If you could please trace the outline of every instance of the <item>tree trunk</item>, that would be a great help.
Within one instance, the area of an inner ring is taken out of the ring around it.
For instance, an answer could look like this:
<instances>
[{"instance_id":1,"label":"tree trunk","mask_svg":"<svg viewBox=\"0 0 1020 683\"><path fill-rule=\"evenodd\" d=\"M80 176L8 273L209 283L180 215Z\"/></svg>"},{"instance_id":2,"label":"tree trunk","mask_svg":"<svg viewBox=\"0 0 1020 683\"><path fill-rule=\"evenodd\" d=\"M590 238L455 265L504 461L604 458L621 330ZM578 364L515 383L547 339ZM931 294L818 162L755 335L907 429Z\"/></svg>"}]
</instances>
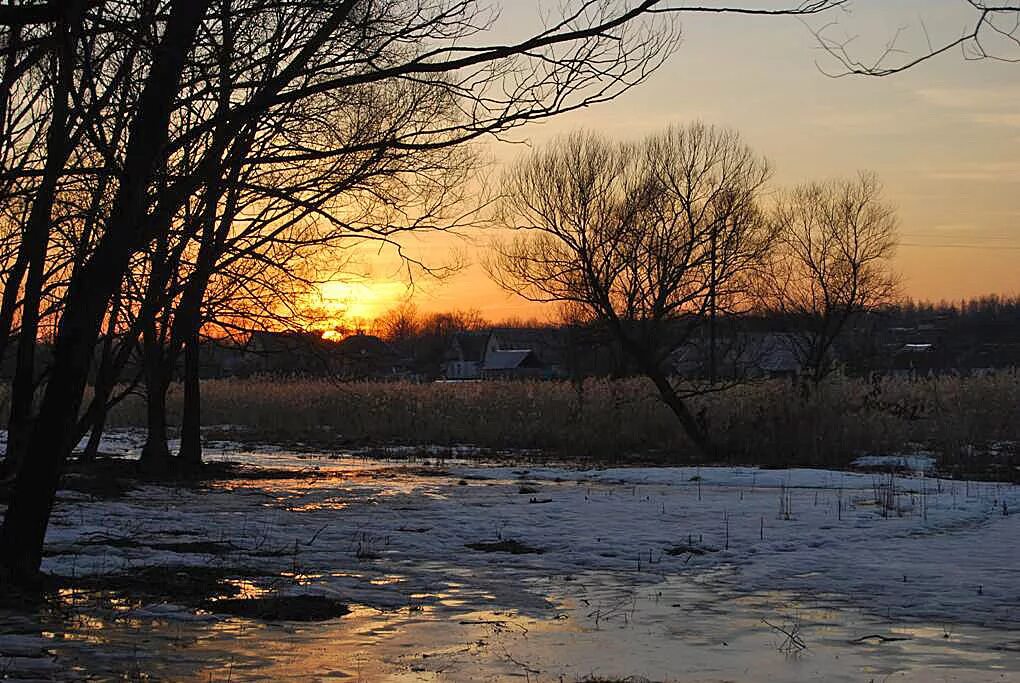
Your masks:
<instances>
[{"instance_id":1,"label":"tree trunk","mask_svg":"<svg viewBox=\"0 0 1020 683\"><path fill-rule=\"evenodd\" d=\"M168 443L168 435L166 411L166 397L169 386L169 368L165 365L161 350L147 348L145 352L146 412L147 438L141 453L141 462L144 469L154 472L165 473L171 465L171 459Z\"/></svg>"},{"instance_id":2,"label":"tree trunk","mask_svg":"<svg viewBox=\"0 0 1020 683\"><path fill-rule=\"evenodd\" d=\"M167 330L167 320L160 320L161 299L169 284L172 261L167 251L167 239L165 233L156 236L155 248L151 260L151 269L141 310L139 316L142 320L142 360L146 393L147 439L141 454L141 463L144 469L157 473L166 473L172 463L167 442L166 394L174 366L172 350L166 342ZM161 334L159 325L163 325Z\"/></svg>"},{"instance_id":3,"label":"tree trunk","mask_svg":"<svg viewBox=\"0 0 1020 683\"><path fill-rule=\"evenodd\" d=\"M109 303L127 269L144 223L147 192L167 138L170 115L185 61L203 17L208 2L178 0L171 5L163 39L154 52L154 58L131 130L121 181L106 228L88 264L71 279L65 298L66 304L55 346L52 368L25 461L18 474L0 534L0 563L8 579L28 585L36 580L41 562L44 540L60 475L73 446L69 437L75 429L97 337Z\"/></svg>"},{"instance_id":4,"label":"tree trunk","mask_svg":"<svg viewBox=\"0 0 1020 683\"><path fill-rule=\"evenodd\" d=\"M200 465L202 460L201 425L201 411L199 342L197 334L191 337L186 343L184 351L184 397L179 458L183 467L196 467Z\"/></svg>"},{"instance_id":5,"label":"tree trunk","mask_svg":"<svg viewBox=\"0 0 1020 683\"><path fill-rule=\"evenodd\" d=\"M11 408L8 430L9 437L6 457L8 468L18 471L28 446L32 422L36 384L35 360L42 291L45 279L45 263L49 241L53 205L56 197L57 185L69 152L68 136L69 100L72 81L74 45L82 7L81 0L67 4L56 28L58 45L56 54L57 66L56 81L53 86L53 103L46 138L46 160L42 179L32 205L20 247L19 259L24 254L27 273L22 299L20 329L18 337L16 370L11 390ZM8 289L16 294L22 277L8 279ZM4 324L10 324L5 311ZM13 308L8 313L13 316Z\"/></svg>"},{"instance_id":6,"label":"tree trunk","mask_svg":"<svg viewBox=\"0 0 1020 683\"><path fill-rule=\"evenodd\" d=\"M626 354L636 362L642 373L654 383L661 398L679 420L685 432L703 456L713 458L715 453L706 428L690 410L685 402L676 392L665 373L650 351L628 335L621 322L617 320L611 321L610 328Z\"/></svg>"},{"instance_id":7,"label":"tree trunk","mask_svg":"<svg viewBox=\"0 0 1020 683\"><path fill-rule=\"evenodd\" d=\"M0 298L0 363L5 358L7 346L11 338L11 331L17 305L18 296L27 266L27 254L24 241L19 246L15 261L8 267L3 294ZM9 53L6 59L2 83L0 83L0 121L6 122L10 99L17 77L15 67L18 61L17 57L21 46L21 27L12 27L8 34L8 47ZM2 132L0 143L6 147L11 144L11 131L5 128Z\"/></svg>"},{"instance_id":8,"label":"tree trunk","mask_svg":"<svg viewBox=\"0 0 1020 683\"><path fill-rule=\"evenodd\" d=\"M690 410L685 402L676 392L666 375L659 369L646 368L645 374L653 381L662 399L679 420L687 435L693 442L702 455L712 459L715 455L715 451L708 434L706 428Z\"/></svg>"},{"instance_id":9,"label":"tree trunk","mask_svg":"<svg viewBox=\"0 0 1020 683\"><path fill-rule=\"evenodd\" d=\"M713 223L710 236L710 257L711 261L710 269L709 295L710 299L709 322L709 383L714 386L717 381L717 333L716 329L717 311L717 304L716 300L717 292L717 236L718 226Z\"/></svg>"},{"instance_id":10,"label":"tree trunk","mask_svg":"<svg viewBox=\"0 0 1020 683\"><path fill-rule=\"evenodd\" d=\"M90 432L89 440L79 459L84 462L91 462L95 459L108 414L109 402L116 380L127 361L133 344L126 336L116 354L113 353L114 338L121 305L121 298L118 293L114 298L108 318L105 338L103 342L101 358L94 385L94 394L85 414L79 422L78 435L79 440L85 433Z\"/></svg>"},{"instance_id":11,"label":"tree trunk","mask_svg":"<svg viewBox=\"0 0 1020 683\"><path fill-rule=\"evenodd\" d=\"M33 423L35 388L35 373L34 360L24 360L23 353L30 353L34 358L34 345L23 351L25 345L19 341L16 370L12 386L10 399L11 403L7 431L7 444L5 456L6 468L9 473L15 473L20 469L29 445Z\"/></svg>"},{"instance_id":12,"label":"tree trunk","mask_svg":"<svg viewBox=\"0 0 1020 683\"><path fill-rule=\"evenodd\" d=\"M86 446L80 457L81 462L90 463L94 461L98 454L102 436L105 429L105 425L107 417L107 411L104 406L97 414L94 419Z\"/></svg>"}]
</instances>

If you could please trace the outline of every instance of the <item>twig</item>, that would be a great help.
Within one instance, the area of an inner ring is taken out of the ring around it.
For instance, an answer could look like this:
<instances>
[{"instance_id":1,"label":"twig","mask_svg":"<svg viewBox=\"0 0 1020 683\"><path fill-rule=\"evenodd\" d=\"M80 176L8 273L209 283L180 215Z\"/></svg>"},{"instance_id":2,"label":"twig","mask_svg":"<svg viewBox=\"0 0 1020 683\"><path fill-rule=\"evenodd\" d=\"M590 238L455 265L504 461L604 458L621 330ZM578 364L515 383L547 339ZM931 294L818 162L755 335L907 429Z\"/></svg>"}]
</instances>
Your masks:
<instances>
[{"instance_id":1,"label":"twig","mask_svg":"<svg viewBox=\"0 0 1020 683\"><path fill-rule=\"evenodd\" d=\"M768 626L786 636L787 640L779 649L782 650L800 650L807 649L806 645L800 637L798 633L799 629L795 626L789 630L778 625L774 624L763 618L760 620Z\"/></svg>"}]
</instances>

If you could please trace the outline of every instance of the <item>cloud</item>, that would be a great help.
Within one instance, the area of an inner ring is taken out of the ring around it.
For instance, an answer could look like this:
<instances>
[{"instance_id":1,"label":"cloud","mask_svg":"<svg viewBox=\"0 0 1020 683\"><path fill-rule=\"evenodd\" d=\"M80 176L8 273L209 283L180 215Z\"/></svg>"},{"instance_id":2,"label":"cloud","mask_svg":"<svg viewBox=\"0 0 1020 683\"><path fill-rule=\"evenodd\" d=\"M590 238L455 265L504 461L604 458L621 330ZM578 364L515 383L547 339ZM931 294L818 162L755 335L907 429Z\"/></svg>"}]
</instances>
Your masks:
<instances>
[{"instance_id":1,"label":"cloud","mask_svg":"<svg viewBox=\"0 0 1020 683\"><path fill-rule=\"evenodd\" d=\"M815 126L830 130L856 132L860 131L881 132L893 132L902 127L903 119L898 116L897 112L886 110L865 110L843 109L832 107L824 106L819 108L807 119Z\"/></svg>"},{"instance_id":2,"label":"cloud","mask_svg":"<svg viewBox=\"0 0 1020 683\"><path fill-rule=\"evenodd\" d=\"M975 115L974 118L977 122L987 125L1020 128L1020 113L1014 113L1004 112L1002 113L983 113Z\"/></svg>"},{"instance_id":3,"label":"cloud","mask_svg":"<svg viewBox=\"0 0 1020 683\"><path fill-rule=\"evenodd\" d=\"M954 233L969 233L975 230L975 225L972 223L944 223L940 224L935 224L931 226L928 229L933 232Z\"/></svg>"},{"instance_id":4,"label":"cloud","mask_svg":"<svg viewBox=\"0 0 1020 683\"><path fill-rule=\"evenodd\" d=\"M978 124L995 127L1020 128L1020 87L1000 85L994 87L970 88L927 88L914 91L916 95L929 104L941 108L958 110L972 121Z\"/></svg>"},{"instance_id":5,"label":"cloud","mask_svg":"<svg viewBox=\"0 0 1020 683\"><path fill-rule=\"evenodd\" d=\"M926 88L915 90L915 94L928 103L945 108L984 109L1014 109L1020 107L1020 88L1013 86L1000 85L980 88Z\"/></svg>"},{"instance_id":6,"label":"cloud","mask_svg":"<svg viewBox=\"0 0 1020 683\"><path fill-rule=\"evenodd\" d=\"M928 177L943 180L1015 183L1020 183L1020 162L1014 161L1005 161L1001 162L980 162L962 163L951 169L934 170L928 173Z\"/></svg>"}]
</instances>

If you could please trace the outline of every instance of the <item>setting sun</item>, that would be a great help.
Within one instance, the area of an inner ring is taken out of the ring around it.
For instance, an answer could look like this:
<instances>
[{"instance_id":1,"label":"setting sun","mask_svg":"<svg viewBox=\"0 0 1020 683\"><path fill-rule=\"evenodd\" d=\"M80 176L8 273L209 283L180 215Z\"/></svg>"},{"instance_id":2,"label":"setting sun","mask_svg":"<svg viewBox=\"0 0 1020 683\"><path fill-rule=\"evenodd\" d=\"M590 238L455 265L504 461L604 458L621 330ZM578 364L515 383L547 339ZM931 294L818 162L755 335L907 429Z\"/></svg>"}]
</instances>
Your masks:
<instances>
[{"instance_id":1,"label":"setting sun","mask_svg":"<svg viewBox=\"0 0 1020 683\"><path fill-rule=\"evenodd\" d=\"M330 317L332 326L339 327L360 325L371 321L399 302L406 294L407 288L403 283L392 281L357 281L353 282L335 281L319 285L320 305ZM340 336L338 332L329 329L323 336L327 338Z\"/></svg>"}]
</instances>

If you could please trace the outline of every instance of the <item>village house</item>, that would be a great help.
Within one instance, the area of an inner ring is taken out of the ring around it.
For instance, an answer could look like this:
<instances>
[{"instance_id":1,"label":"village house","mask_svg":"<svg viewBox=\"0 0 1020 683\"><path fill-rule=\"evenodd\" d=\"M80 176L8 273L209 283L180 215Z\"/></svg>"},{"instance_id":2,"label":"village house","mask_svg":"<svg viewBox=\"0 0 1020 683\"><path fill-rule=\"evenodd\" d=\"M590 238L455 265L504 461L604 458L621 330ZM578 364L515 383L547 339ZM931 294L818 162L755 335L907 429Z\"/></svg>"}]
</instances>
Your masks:
<instances>
[{"instance_id":1,"label":"village house","mask_svg":"<svg viewBox=\"0 0 1020 683\"><path fill-rule=\"evenodd\" d=\"M787 377L797 377L803 370L794 336L778 332L759 332L722 336L717 340L716 353L716 371L719 378L738 378L757 379ZM704 378L709 375L710 352L708 339L698 338L673 351L668 362L672 372L681 377L690 378Z\"/></svg>"},{"instance_id":2,"label":"village house","mask_svg":"<svg viewBox=\"0 0 1020 683\"><path fill-rule=\"evenodd\" d=\"M392 346L376 336L359 332L343 339L336 343L336 354L339 364L341 376L348 379L398 380L412 380L416 378L412 370L410 361L399 354Z\"/></svg>"},{"instance_id":3,"label":"village house","mask_svg":"<svg viewBox=\"0 0 1020 683\"><path fill-rule=\"evenodd\" d=\"M237 350L245 359L247 374L302 374L350 379L370 379L381 380L414 379L408 363L393 347L376 336L358 333L337 341L326 339L313 332L291 331L256 331L251 334L247 344Z\"/></svg>"},{"instance_id":4,"label":"village house","mask_svg":"<svg viewBox=\"0 0 1020 683\"><path fill-rule=\"evenodd\" d=\"M496 332L463 332L454 335L444 358L442 369L444 378L450 380L468 380L509 378L513 379L542 378L549 376L550 368L542 361L534 350L529 348L518 348L505 342Z\"/></svg>"}]
</instances>

